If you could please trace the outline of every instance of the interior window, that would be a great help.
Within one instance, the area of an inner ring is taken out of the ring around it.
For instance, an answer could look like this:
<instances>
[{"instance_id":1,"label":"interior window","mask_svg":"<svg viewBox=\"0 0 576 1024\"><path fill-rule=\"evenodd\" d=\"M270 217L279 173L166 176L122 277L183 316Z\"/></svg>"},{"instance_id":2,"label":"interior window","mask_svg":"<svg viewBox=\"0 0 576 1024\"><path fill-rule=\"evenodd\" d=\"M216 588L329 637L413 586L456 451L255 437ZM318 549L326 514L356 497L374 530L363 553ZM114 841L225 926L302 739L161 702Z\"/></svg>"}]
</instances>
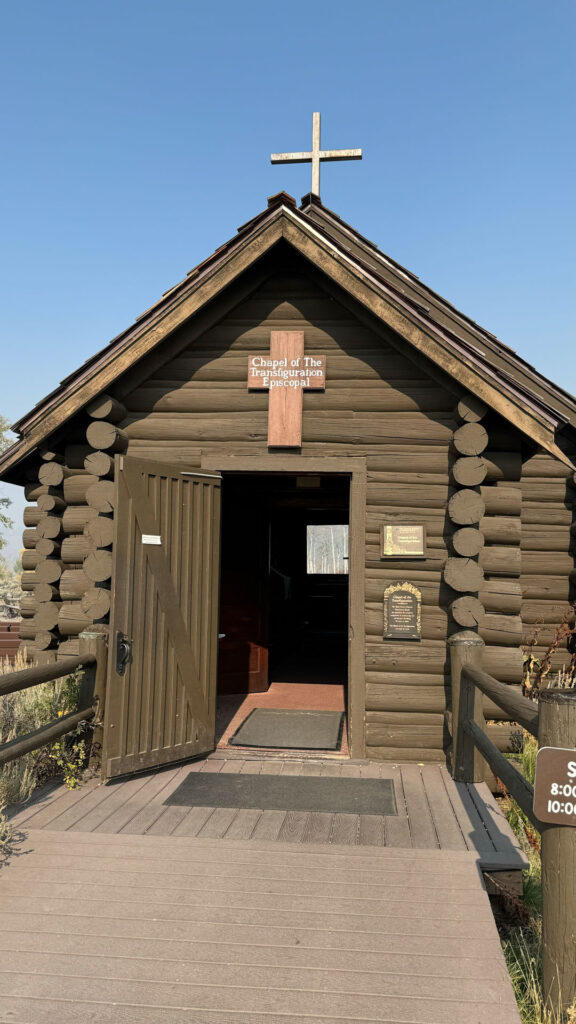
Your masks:
<instances>
[{"instance_id":1,"label":"interior window","mask_svg":"<svg viewBox=\"0 0 576 1024\"><path fill-rule=\"evenodd\" d=\"M308 524L307 529L307 574L328 574L332 575L348 573L348 535L349 529L347 524L337 524L331 525L319 524Z\"/></svg>"}]
</instances>

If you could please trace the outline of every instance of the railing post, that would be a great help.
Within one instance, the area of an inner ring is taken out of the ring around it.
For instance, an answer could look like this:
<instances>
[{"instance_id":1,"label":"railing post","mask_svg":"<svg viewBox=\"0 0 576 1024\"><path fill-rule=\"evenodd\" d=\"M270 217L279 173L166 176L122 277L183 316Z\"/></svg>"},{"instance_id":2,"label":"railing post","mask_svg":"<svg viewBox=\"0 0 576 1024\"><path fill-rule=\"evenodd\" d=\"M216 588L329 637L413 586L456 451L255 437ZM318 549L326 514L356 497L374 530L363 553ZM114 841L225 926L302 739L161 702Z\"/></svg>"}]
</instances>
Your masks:
<instances>
[{"instance_id":1,"label":"railing post","mask_svg":"<svg viewBox=\"0 0 576 1024\"><path fill-rule=\"evenodd\" d=\"M463 630L449 637L452 706L453 773L455 780L465 782L484 781L484 761L475 746L471 738L464 730L463 725L467 719L473 720L484 730L483 696L475 685L462 678L462 672L465 667L480 668L484 642L478 634L469 630Z\"/></svg>"},{"instance_id":2,"label":"railing post","mask_svg":"<svg viewBox=\"0 0 576 1024\"><path fill-rule=\"evenodd\" d=\"M543 991L546 1004L553 1013L561 1007L565 1011L576 997L576 826L547 824L542 825L541 846L542 895L543 902L542 923L542 961ZM539 693L539 747L576 748L576 690L546 689Z\"/></svg>"},{"instance_id":3,"label":"railing post","mask_svg":"<svg viewBox=\"0 0 576 1024\"><path fill-rule=\"evenodd\" d=\"M102 746L103 732L103 719L106 694L107 670L107 638L105 634L94 631L84 631L79 636L81 654L94 654L96 658L96 663L87 667L80 688L80 702L85 702L82 706L87 706L94 703L97 705L90 755L90 767L97 767Z\"/></svg>"}]
</instances>

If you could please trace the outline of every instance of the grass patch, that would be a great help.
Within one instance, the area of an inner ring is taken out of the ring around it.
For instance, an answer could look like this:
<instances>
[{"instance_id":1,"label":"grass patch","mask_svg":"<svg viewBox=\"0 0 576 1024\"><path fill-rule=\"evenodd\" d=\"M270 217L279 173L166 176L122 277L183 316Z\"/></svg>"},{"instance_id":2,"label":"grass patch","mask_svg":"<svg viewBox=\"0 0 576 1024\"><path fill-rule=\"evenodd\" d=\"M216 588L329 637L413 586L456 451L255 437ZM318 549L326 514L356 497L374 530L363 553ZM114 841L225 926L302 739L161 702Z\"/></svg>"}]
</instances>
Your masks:
<instances>
[{"instance_id":1,"label":"grass patch","mask_svg":"<svg viewBox=\"0 0 576 1024\"><path fill-rule=\"evenodd\" d=\"M564 1013L559 1009L551 1012L545 1008L543 998L541 968L542 918L542 902L540 840L539 834L516 803L502 787L501 807L529 862L529 869L523 873L523 893L521 898L507 897L503 898L504 912L497 920L503 949L523 1024L576 1024L576 1002ZM522 750L510 758L530 783L534 783L535 764L538 747L536 739L524 731Z\"/></svg>"}]
</instances>

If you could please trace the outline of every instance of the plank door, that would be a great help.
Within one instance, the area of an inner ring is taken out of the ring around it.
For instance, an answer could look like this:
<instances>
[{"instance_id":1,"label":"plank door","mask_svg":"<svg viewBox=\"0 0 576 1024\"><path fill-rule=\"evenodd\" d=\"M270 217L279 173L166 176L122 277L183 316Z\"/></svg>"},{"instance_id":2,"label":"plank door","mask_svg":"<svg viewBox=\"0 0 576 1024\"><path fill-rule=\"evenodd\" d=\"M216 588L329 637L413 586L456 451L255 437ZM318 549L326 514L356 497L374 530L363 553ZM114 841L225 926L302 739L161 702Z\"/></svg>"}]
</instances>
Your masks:
<instances>
[{"instance_id":1,"label":"plank door","mask_svg":"<svg viewBox=\"0 0 576 1024\"><path fill-rule=\"evenodd\" d=\"M220 475L185 473L175 467L122 456L116 458L116 531L114 547L113 610L111 619L109 683L104 735L103 772L107 778L173 762L209 752L214 748L216 676L217 661L220 504ZM130 654L123 672L118 660L120 633L130 641Z\"/></svg>"}]
</instances>

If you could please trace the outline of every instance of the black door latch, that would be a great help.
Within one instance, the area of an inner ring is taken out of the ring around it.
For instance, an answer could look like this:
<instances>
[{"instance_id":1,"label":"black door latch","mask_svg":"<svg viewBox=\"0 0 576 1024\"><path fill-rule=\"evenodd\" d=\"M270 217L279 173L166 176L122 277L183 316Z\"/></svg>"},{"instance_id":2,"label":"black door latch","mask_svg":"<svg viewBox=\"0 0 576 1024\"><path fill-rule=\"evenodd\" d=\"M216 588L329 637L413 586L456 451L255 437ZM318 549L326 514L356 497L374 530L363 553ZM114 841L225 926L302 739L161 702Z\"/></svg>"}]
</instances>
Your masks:
<instances>
[{"instance_id":1,"label":"black door latch","mask_svg":"<svg viewBox=\"0 0 576 1024\"><path fill-rule=\"evenodd\" d=\"M132 641L123 633L119 631L116 636L116 671L118 675L124 675L127 665L131 659Z\"/></svg>"}]
</instances>

